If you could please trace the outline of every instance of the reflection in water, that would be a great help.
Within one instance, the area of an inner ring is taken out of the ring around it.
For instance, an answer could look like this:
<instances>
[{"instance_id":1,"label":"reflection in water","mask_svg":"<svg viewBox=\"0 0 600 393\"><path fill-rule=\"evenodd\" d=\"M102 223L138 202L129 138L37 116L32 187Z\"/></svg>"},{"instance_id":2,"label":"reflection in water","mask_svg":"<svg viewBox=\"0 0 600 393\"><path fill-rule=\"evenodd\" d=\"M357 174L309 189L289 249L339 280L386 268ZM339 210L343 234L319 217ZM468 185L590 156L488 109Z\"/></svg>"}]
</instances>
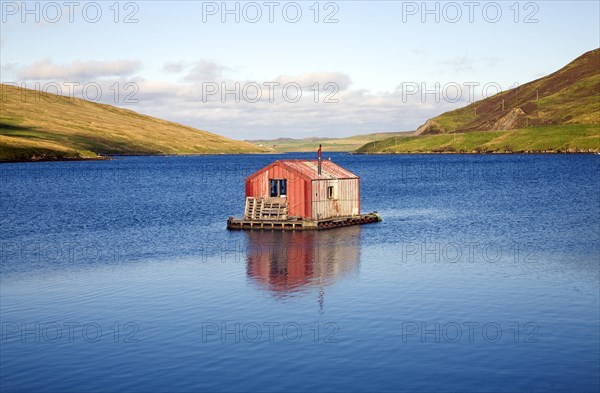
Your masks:
<instances>
[{"instance_id":1,"label":"reflection in water","mask_svg":"<svg viewBox=\"0 0 600 393\"><path fill-rule=\"evenodd\" d=\"M246 232L248 236L247 267L247 275L277 296L283 297L299 291L307 287L318 286L320 291L319 302L322 310L325 286L332 283L336 279L345 275L358 273L360 262L360 226L354 226L323 231L252 231Z\"/></svg>"}]
</instances>

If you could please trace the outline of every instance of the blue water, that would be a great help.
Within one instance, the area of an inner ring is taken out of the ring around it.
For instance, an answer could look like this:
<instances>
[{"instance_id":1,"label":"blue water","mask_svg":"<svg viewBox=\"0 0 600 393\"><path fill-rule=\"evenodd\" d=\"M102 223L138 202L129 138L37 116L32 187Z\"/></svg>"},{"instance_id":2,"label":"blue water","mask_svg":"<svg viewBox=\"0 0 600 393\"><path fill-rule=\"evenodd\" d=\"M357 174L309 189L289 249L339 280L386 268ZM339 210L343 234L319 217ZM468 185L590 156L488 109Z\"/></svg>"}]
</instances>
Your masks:
<instances>
[{"instance_id":1,"label":"blue water","mask_svg":"<svg viewBox=\"0 0 600 393\"><path fill-rule=\"evenodd\" d=\"M126 157L110 161L0 164L0 314L1 318L0 385L1 392L34 391L134 391L145 392L184 391L236 392L327 391L343 392L384 391L550 391L597 392L600 388L600 156L587 155L509 155L361 156L330 153L333 160L361 176L362 212L377 210L384 220L380 223L318 232L229 232L225 228L226 217L243 215L244 177L280 156ZM285 157L311 157L297 153Z\"/></svg>"}]
</instances>

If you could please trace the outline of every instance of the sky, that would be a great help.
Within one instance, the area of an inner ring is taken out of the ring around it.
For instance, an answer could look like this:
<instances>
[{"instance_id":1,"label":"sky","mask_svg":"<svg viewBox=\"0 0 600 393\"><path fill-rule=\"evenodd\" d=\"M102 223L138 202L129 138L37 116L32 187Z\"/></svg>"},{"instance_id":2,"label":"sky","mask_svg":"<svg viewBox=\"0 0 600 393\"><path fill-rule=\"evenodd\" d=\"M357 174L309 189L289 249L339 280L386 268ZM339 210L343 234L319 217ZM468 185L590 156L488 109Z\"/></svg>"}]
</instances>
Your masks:
<instances>
[{"instance_id":1,"label":"sky","mask_svg":"<svg viewBox=\"0 0 600 393\"><path fill-rule=\"evenodd\" d=\"M117 106L238 139L257 139L287 137L337 137L369 133L413 130L433 116L552 73L587 51L600 47L600 1L458 1L454 2L420 1L266 1L250 2L224 1L65 1L43 2L1 1L0 61L2 82Z\"/></svg>"}]
</instances>

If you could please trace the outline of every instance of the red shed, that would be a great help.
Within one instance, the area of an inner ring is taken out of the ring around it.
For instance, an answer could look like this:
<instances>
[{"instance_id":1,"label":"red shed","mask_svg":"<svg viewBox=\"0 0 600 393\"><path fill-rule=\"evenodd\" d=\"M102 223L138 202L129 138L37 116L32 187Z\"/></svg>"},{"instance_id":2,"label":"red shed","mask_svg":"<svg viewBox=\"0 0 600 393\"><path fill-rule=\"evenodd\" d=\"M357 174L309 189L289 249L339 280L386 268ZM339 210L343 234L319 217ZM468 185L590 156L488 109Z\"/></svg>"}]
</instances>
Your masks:
<instances>
[{"instance_id":1,"label":"red shed","mask_svg":"<svg viewBox=\"0 0 600 393\"><path fill-rule=\"evenodd\" d=\"M245 220L283 220L297 218L308 220L321 220L336 217L351 217L360 216L360 178L356 175L332 162L327 160L278 160L254 173L246 178L246 201Z\"/></svg>"}]
</instances>

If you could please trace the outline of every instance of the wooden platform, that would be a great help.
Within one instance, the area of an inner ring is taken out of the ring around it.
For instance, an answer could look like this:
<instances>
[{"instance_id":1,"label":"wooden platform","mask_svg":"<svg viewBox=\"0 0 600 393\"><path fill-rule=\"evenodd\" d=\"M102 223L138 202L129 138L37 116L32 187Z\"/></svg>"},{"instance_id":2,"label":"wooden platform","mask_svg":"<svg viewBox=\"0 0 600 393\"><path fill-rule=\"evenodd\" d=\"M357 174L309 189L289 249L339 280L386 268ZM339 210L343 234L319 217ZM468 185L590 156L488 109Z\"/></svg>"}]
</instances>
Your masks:
<instances>
[{"instance_id":1,"label":"wooden platform","mask_svg":"<svg viewBox=\"0 0 600 393\"><path fill-rule=\"evenodd\" d=\"M371 213L358 216L344 217L338 217L321 220L304 220L300 219L270 220L237 219L233 217L229 217L227 221L227 228L231 230L261 230L265 229L272 230L317 230L328 229L347 226L381 222L381 217L375 212Z\"/></svg>"}]
</instances>

